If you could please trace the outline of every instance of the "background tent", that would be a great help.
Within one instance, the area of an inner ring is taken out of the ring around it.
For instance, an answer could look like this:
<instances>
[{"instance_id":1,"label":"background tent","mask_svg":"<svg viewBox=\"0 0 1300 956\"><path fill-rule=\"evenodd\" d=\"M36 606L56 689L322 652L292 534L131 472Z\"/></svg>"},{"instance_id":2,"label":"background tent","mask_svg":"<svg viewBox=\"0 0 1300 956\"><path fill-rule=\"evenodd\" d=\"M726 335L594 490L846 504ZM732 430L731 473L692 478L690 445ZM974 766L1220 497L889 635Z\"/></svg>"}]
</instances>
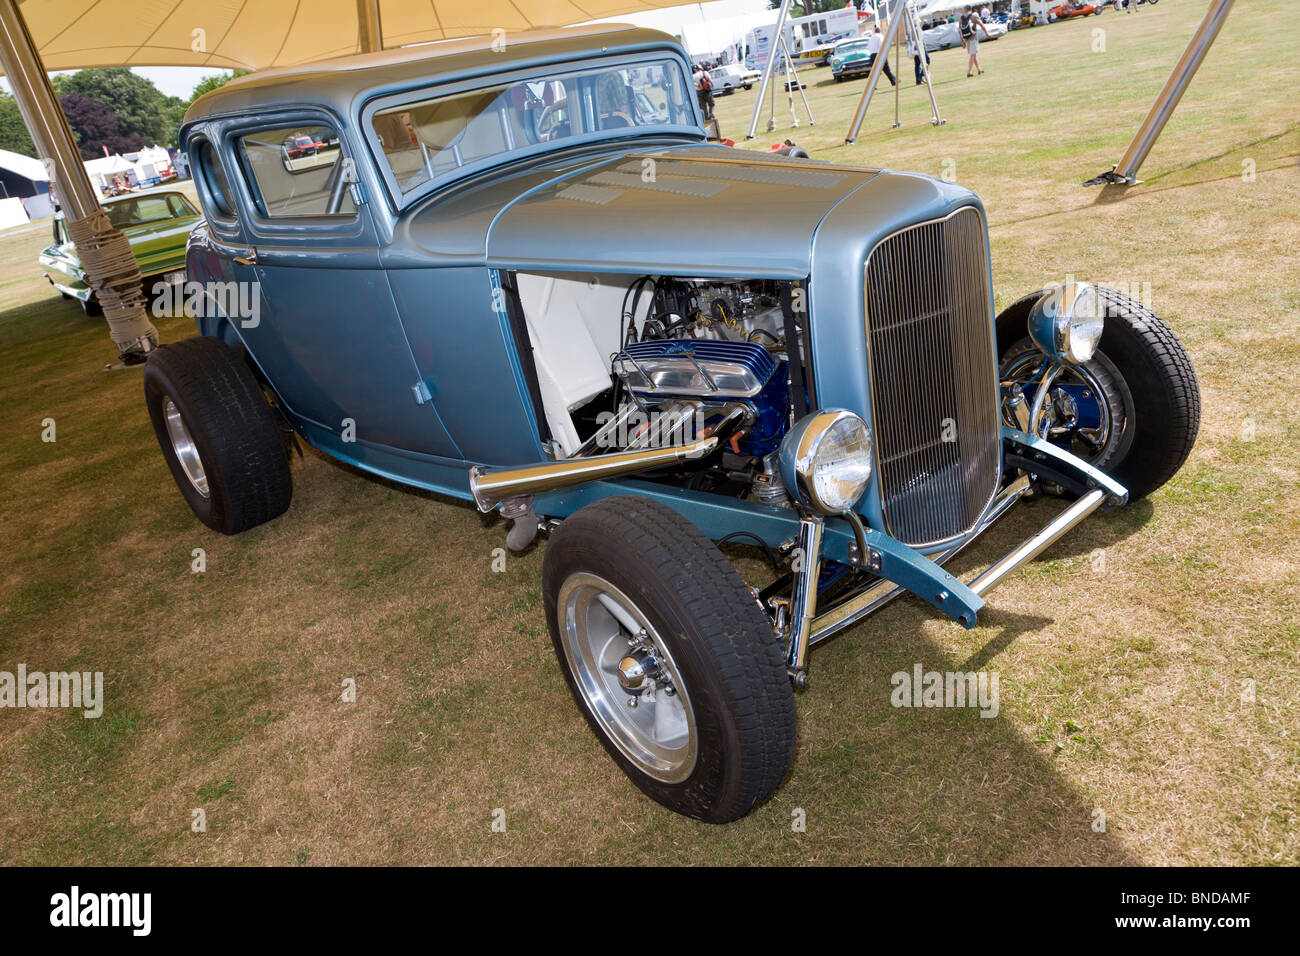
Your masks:
<instances>
[{"instance_id":1,"label":"background tent","mask_svg":"<svg viewBox=\"0 0 1300 956\"><path fill-rule=\"evenodd\" d=\"M0 149L0 198L26 198L49 192L49 175L44 165L37 159L14 152Z\"/></svg>"},{"instance_id":2,"label":"background tent","mask_svg":"<svg viewBox=\"0 0 1300 956\"><path fill-rule=\"evenodd\" d=\"M76 69L94 66L202 66L254 70L274 66L293 65L358 52L368 13L376 9L382 48L429 41L556 26L680 5L652 0L378 0L377 4L350 0L182 0L25 0L19 6L46 70Z\"/></svg>"}]
</instances>

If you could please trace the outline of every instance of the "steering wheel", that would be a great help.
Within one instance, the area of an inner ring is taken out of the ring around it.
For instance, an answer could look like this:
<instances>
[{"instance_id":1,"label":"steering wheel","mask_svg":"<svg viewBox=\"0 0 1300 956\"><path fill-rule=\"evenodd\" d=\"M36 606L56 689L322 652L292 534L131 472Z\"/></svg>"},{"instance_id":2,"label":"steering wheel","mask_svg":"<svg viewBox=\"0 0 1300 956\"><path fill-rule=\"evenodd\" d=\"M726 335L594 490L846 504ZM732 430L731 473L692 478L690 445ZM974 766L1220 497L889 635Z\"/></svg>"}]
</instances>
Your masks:
<instances>
[{"instance_id":1,"label":"steering wheel","mask_svg":"<svg viewBox=\"0 0 1300 956\"><path fill-rule=\"evenodd\" d=\"M567 118L567 98L546 106L538 118L537 125L538 130L545 130L549 119L557 117L555 126L543 134L546 140L550 141L570 135L570 128Z\"/></svg>"}]
</instances>

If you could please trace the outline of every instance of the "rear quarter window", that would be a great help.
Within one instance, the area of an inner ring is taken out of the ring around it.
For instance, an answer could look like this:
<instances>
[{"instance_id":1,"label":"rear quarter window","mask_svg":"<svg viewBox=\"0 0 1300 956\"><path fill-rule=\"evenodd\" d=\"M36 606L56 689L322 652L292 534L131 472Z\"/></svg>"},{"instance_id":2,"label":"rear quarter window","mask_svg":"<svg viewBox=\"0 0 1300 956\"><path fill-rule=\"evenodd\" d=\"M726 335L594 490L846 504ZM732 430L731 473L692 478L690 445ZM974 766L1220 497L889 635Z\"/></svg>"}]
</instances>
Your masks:
<instances>
[{"instance_id":1,"label":"rear quarter window","mask_svg":"<svg viewBox=\"0 0 1300 956\"><path fill-rule=\"evenodd\" d=\"M228 181L218 159L214 147L207 139L197 141L192 150L194 166L198 171L206 192L215 207L213 213L217 216L232 220L235 216L234 206Z\"/></svg>"}]
</instances>

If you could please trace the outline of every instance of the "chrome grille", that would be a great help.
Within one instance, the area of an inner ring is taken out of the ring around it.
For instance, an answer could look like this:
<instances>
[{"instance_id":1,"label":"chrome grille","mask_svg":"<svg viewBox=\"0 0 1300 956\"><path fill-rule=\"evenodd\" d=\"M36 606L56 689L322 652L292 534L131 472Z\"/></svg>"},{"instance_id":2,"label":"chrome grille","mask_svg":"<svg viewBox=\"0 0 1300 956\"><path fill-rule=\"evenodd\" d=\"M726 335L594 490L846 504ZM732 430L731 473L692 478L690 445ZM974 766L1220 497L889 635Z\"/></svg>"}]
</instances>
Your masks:
<instances>
[{"instance_id":1,"label":"chrome grille","mask_svg":"<svg viewBox=\"0 0 1300 956\"><path fill-rule=\"evenodd\" d=\"M866 263L866 313L879 493L888 533L908 544L919 545L947 541L975 527L997 488L1001 473L1000 425L989 284L988 253L981 213L968 205L943 219L910 227L884 239L872 251Z\"/></svg>"}]
</instances>

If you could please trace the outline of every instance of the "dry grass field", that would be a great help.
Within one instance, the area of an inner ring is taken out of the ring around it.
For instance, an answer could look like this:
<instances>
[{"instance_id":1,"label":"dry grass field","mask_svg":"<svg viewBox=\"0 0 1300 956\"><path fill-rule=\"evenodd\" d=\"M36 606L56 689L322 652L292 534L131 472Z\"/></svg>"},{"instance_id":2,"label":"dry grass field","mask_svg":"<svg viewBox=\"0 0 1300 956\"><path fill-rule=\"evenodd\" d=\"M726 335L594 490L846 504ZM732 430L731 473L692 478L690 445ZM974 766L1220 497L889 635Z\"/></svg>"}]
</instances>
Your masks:
<instances>
[{"instance_id":1,"label":"dry grass field","mask_svg":"<svg viewBox=\"0 0 1300 956\"><path fill-rule=\"evenodd\" d=\"M1281 0L1241 0L1145 169L1146 184L1123 193L1079 186L1117 158L1206 7L1206 0L1168 0L1157 7L1019 31L982 47L986 75L968 80L960 49L933 55L945 126L936 130L905 60L899 130L887 86L872 106L856 145L842 142L861 84L834 84L825 69L806 74L817 124L758 136L756 149L790 136L820 158L947 174L979 193L989 211L998 306L1066 275L1141 287L1191 350L1205 399L1201 438L1184 470L1148 501L1091 520L996 592L977 629L966 631L906 598L813 653L811 690L799 697L800 742L792 774L770 802L737 824L714 828L674 816L641 796L605 755L577 711L554 661L539 602L543 544L492 572L505 528L469 507L373 480L310 451L294 464L295 502L283 518L234 539L208 531L191 516L163 463L143 406L139 371L103 371L115 353L104 326L52 292L35 265L45 228L0 236L0 669L103 671L107 704L97 721L59 710L0 710L0 863L79 863L1295 864L1300 853L1295 806L1300 802L1300 443L1293 376L1300 365L1300 138L1295 9ZM893 709L888 676L919 662L927 669L998 671L1002 709L995 720L968 710ZM955 563L967 575L1037 528L1056 507L1050 502L1019 509ZM721 100L723 132L742 140L754 93ZM194 334L185 320L161 322L165 341ZM191 574L193 549L206 550L206 573ZM43 419L56 419L57 442L41 441ZM726 223L687 226L701 241ZM340 700L344 680L356 680L356 703ZM191 831L194 810L205 810L206 833ZM791 830L794 810L806 811L806 833Z\"/></svg>"}]
</instances>

